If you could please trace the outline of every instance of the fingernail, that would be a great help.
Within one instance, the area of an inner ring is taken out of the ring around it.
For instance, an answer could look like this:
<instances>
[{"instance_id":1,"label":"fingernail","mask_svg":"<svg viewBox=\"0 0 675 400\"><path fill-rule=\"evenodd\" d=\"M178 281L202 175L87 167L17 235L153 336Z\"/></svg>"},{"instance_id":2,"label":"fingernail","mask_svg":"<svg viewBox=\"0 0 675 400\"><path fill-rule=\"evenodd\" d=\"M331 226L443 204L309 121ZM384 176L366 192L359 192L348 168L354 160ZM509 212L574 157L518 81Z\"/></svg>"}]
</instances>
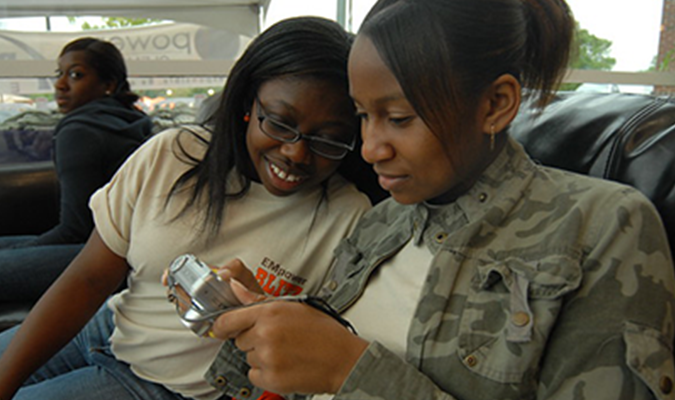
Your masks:
<instances>
[{"instance_id":1,"label":"fingernail","mask_svg":"<svg viewBox=\"0 0 675 400\"><path fill-rule=\"evenodd\" d=\"M235 278L231 278L230 281L230 285L233 286L237 286L242 289L248 292L249 290L239 281Z\"/></svg>"},{"instance_id":2,"label":"fingernail","mask_svg":"<svg viewBox=\"0 0 675 400\"><path fill-rule=\"evenodd\" d=\"M218 271L218 274L223 280L228 281L232 279L232 272L229 268L225 268Z\"/></svg>"}]
</instances>

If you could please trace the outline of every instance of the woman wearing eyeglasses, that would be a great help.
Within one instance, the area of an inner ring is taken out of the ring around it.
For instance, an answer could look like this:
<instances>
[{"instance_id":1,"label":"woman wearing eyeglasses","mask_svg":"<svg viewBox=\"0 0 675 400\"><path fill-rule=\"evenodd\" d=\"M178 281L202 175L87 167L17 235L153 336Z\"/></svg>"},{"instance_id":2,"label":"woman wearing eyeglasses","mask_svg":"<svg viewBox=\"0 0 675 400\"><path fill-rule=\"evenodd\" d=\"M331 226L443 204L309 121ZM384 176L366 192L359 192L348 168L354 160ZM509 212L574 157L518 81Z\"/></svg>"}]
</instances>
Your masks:
<instances>
[{"instance_id":1,"label":"woman wearing eyeglasses","mask_svg":"<svg viewBox=\"0 0 675 400\"><path fill-rule=\"evenodd\" d=\"M247 284L257 283L268 295L311 294L319 288L333 249L370 207L370 200L347 180L376 185L375 175L355 151L360 145L359 124L349 96L346 67L352 38L337 23L317 18L299 18L279 22L255 39L231 71L219 105L203 125L170 130L154 136L129 159L108 185L97 192L91 201L96 227L87 245L55 285L51 287L20 329L0 335L0 399L139 399L216 399L220 394L205 381L204 374L215 357L223 341L197 336L182 324L161 283L161 274L177 256L190 252L211 266L220 266L235 258L239 260L220 271L225 278L235 277ZM109 295L126 277L129 288L114 296L102 307Z\"/></svg>"}]
</instances>

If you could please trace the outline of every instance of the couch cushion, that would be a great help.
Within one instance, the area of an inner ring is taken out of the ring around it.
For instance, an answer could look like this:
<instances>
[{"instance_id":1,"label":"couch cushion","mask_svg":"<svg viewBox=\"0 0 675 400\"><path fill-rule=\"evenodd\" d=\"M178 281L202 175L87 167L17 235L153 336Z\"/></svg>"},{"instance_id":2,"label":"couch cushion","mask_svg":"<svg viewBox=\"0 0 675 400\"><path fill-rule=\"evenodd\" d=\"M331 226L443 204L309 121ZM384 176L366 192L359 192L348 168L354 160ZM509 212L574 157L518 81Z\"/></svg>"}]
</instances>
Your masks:
<instances>
[{"instance_id":1,"label":"couch cushion","mask_svg":"<svg viewBox=\"0 0 675 400\"><path fill-rule=\"evenodd\" d=\"M30 310L33 304L25 303L4 304L0 303L0 332L5 330L18 324L22 322Z\"/></svg>"},{"instance_id":2,"label":"couch cushion","mask_svg":"<svg viewBox=\"0 0 675 400\"><path fill-rule=\"evenodd\" d=\"M59 217L59 188L55 170L52 161L23 163L0 165L0 235L40 234L50 229L58 223Z\"/></svg>"}]
</instances>

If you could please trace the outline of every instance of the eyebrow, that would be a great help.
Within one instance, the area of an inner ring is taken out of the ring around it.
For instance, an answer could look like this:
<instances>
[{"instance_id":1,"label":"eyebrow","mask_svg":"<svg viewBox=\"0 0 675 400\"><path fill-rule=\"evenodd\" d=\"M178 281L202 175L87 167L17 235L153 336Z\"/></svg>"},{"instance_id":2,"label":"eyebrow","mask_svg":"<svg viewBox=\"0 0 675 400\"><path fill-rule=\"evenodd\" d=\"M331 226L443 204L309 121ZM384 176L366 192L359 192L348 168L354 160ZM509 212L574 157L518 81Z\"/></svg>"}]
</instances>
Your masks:
<instances>
[{"instance_id":1,"label":"eyebrow","mask_svg":"<svg viewBox=\"0 0 675 400\"><path fill-rule=\"evenodd\" d=\"M385 96L384 96L375 100L375 104L380 105L384 104L389 103L403 99L406 100L406 97L401 93L395 93L397 94L393 94Z\"/></svg>"},{"instance_id":2,"label":"eyebrow","mask_svg":"<svg viewBox=\"0 0 675 400\"><path fill-rule=\"evenodd\" d=\"M349 123L340 119L341 120L331 120L325 121L320 125L319 129L322 129L332 127L345 127L350 128L354 125ZM283 107L286 111L290 112L292 118L297 118L297 109L287 102L283 100L280 99L276 100L272 100L271 103L276 104ZM260 99L256 97L258 104L265 114L269 114L269 103L263 103ZM283 114L278 116L283 117Z\"/></svg>"},{"instance_id":3,"label":"eyebrow","mask_svg":"<svg viewBox=\"0 0 675 400\"><path fill-rule=\"evenodd\" d=\"M376 99L373 101L374 105L380 107L389 103L391 103L397 101L403 100L407 101L407 99L403 93L396 93L392 94L386 95ZM360 105L360 102L356 99L352 97L354 102L358 105Z\"/></svg>"},{"instance_id":4,"label":"eyebrow","mask_svg":"<svg viewBox=\"0 0 675 400\"><path fill-rule=\"evenodd\" d=\"M75 67L81 67L86 68L85 64L81 63L73 63L75 64L71 64L65 67L63 70L69 70ZM57 65L57 69L55 70L61 70L61 67Z\"/></svg>"}]
</instances>

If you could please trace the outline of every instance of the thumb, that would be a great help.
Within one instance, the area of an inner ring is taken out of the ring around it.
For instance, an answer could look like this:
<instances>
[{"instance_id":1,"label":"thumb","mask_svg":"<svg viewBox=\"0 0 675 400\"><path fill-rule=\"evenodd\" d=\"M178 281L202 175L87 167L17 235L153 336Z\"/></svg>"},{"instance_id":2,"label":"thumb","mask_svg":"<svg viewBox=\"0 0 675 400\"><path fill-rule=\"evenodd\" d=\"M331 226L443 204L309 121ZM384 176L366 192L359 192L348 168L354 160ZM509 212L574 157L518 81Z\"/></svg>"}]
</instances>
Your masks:
<instances>
[{"instance_id":1,"label":"thumb","mask_svg":"<svg viewBox=\"0 0 675 400\"><path fill-rule=\"evenodd\" d=\"M240 302L244 305L249 305L266 299L265 295L253 292L246 288L241 282L234 278L230 279L230 285L234 294Z\"/></svg>"},{"instance_id":2,"label":"thumb","mask_svg":"<svg viewBox=\"0 0 675 400\"><path fill-rule=\"evenodd\" d=\"M168 286L168 278L169 268L165 269L163 273L161 278L161 282L163 286Z\"/></svg>"}]
</instances>

